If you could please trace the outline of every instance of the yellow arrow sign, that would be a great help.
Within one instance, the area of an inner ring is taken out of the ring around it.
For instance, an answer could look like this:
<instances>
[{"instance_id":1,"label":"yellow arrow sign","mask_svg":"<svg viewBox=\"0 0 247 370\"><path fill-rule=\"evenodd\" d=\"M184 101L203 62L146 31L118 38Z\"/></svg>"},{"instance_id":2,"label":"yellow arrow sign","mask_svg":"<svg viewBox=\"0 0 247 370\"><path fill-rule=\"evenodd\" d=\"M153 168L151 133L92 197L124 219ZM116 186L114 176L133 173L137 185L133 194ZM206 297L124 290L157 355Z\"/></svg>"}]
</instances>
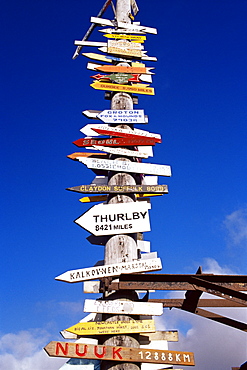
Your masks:
<instances>
[{"instance_id":1,"label":"yellow arrow sign","mask_svg":"<svg viewBox=\"0 0 247 370\"><path fill-rule=\"evenodd\" d=\"M83 203L87 203L94 202L103 201L107 200L107 195L99 195L95 196L92 196L80 198L79 201ZM160 196L164 194L162 194L156 193L158 194L151 194L146 193L142 194L136 194L136 198L150 197L155 196Z\"/></svg>"},{"instance_id":2,"label":"yellow arrow sign","mask_svg":"<svg viewBox=\"0 0 247 370\"><path fill-rule=\"evenodd\" d=\"M101 322L81 322L65 330L78 335L98 335L113 334L136 333L141 333L146 332L148 333L155 332L155 327L154 320L140 320L134 321L135 320L127 322L125 321Z\"/></svg>"},{"instance_id":3,"label":"yellow arrow sign","mask_svg":"<svg viewBox=\"0 0 247 370\"><path fill-rule=\"evenodd\" d=\"M137 42L142 43L146 40L146 36L138 35L121 34L104 34L103 36L107 38L119 39L132 40L132 42Z\"/></svg>"},{"instance_id":4,"label":"yellow arrow sign","mask_svg":"<svg viewBox=\"0 0 247 370\"><path fill-rule=\"evenodd\" d=\"M149 95L154 95L154 88L148 87L149 85L142 84L128 85L115 84L111 83L106 83L95 81L90 86L97 90L102 90L119 91L133 93Z\"/></svg>"}]
</instances>

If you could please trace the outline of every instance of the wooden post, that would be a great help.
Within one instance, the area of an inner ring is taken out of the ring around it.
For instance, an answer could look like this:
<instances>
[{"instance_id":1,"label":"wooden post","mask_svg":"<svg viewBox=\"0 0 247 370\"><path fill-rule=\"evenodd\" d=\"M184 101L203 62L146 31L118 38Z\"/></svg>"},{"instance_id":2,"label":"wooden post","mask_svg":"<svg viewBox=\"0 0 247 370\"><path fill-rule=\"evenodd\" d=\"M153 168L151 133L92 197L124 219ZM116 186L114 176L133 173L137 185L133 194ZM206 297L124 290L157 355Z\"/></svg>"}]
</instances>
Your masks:
<instances>
[{"instance_id":1,"label":"wooden post","mask_svg":"<svg viewBox=\"0 0 247 370\"><path fill-rule=\"evenodd\" d=\"M105 264L111 264L131 261L137 258L137 253L136 234L128 235L115 235L110 238L105 246ZM119 335L115 336L110 336L104 340L104 345L115 346L139 347L138 339L139 335ZM133 109L133 101L131 95L127 93L115 93L111 100L111 109L125 109L129 110ZM131 10L130 0L117 0L116 13L117 22L118 21L130 23L129 15ZM125 173L110 173L108 183L110 185L132 185L136 184L135 178L129 174ZM119 363L107 361L103 361L101 365L101 370L140 370L140 364L126 363ZM108 203L112 204L120 203L135 202L135 195L117 195L108 197ZM116 299L137 300L138 297L136 292L118 291L110 296L111 299ZM124 315L108 315L104 314L102 318L106 321L130 321L132 317ZM121 160L128 161L131 159L122 158L114 156L115 160ZM131 127L124 125L120 125L116 127L129 128ZM129 65L125 63L120 63L120 65Z\"/></svg>"}]
</instances>

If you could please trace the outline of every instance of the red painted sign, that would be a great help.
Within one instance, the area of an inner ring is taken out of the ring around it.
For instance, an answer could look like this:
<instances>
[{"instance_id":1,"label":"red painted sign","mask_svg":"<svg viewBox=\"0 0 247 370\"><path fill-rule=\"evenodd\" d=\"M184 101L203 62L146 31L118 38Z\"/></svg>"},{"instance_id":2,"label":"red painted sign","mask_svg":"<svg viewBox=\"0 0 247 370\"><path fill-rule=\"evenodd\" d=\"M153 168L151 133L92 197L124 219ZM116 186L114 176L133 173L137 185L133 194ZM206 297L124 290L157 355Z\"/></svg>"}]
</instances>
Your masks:
<instances>
[{"instance_id":1,"label":"red painted sign","mask_svg":"<svg viewBox=\"0 0 247 370\"><path fill-rule=\"evenodd\" d=\"M142 137L140 138L109 138L105 139L89 138L85 138L79 139L73 142L76 146L81 147L89 147L94 145L115 146L147 146L151 145L151 146L155 145L156 142L154 138L150 139L151 138Z\"/></svg>"},{"instance_id":2,"label":"red painted sign","mask_svg":"<svg viewBox=\"0 0 247 370\"><path fill-rule=\"evenodd\" d=\"M94 131L101 135L106 135L119 136L125 138L138 138L143 139L144 137L148 139L153 140L157 143L161 143L161 139L156 137L148 136L148 132L146 135L147 136L142 135L138 135L134 130L133 133L127 133L119 130L119 132L117 132L113 129L112 128L112 132L110 127L106 127L108 128L106 130L99 128L93 128Z\"/></svg>"}]
</instances>

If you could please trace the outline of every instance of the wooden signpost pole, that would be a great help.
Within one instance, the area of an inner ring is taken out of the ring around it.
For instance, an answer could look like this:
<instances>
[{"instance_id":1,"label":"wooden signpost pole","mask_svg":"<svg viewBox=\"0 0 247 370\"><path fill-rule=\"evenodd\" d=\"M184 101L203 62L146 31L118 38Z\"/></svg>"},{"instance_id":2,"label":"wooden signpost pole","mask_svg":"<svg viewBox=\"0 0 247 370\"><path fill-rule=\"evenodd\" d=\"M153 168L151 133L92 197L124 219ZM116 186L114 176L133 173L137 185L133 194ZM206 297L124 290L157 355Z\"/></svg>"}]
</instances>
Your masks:
<instances>
[{"instance_id":1,"label":"wooden signpost pole","mask_svg":"<svg viewBox=\"0 0 247 370\"><path fill-rule=\"evenodd\" d=\"M115 235L109 239L105 247L105 264L109 264L127 262L137 259L137 245L135 239L137 234L127 235ZM133 101L131 95L127 93L120 92L113 95L111 101L111 109L122 110L133 110ZM101 344L112 346L119 346L119 345L138 348L139 347L139 343L135 336L125 335L111 336ZM118 22L130 23L129 13L131 15L131 0L117 0L116 11L116 18ZM122 173L110 173L108 183L108 185L136 185L135 179L130 174ZM139 370L140 366L133 363L120 363L108 361L104 361L101 365L102 370ZM108 204L125 203L134 202L135 200L133 195L123 195L111 196L108 197ZM104 314L103 317L106 321L129 321L131 318L125 315L114 315ZM122 298L132 300L137 299L137 295L134 291L132 294L120 291L115 298ZM119 127L128 129L131 127L124 125L120 125ZM129 66L129 63L121 63L119 64ZM129 161L129 159L120 157L122 160Z\"/></svg>"}]
</instances>

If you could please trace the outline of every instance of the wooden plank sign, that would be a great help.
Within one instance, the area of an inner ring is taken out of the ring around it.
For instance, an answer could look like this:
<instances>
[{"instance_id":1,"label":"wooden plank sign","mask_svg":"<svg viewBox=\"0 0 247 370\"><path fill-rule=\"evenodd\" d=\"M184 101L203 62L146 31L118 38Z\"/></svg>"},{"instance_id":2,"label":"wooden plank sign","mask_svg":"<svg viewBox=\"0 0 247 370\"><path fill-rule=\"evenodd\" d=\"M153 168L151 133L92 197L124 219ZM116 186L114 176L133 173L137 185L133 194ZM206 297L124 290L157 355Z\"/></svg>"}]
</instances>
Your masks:
<instances>
[{"instance_id":1,"label":"wooden plank sign","mask_svg":"<svg viewBox=\"0 0 247 370\"><path fill-rule=\"evenodd\" d=\"M141 138L115 138L99 139L95 139L88 137L86 138L79 139L73 142L76 146L81 147L88 147L97 145L106 146L151 146L155 145L155 140L152 138L143 137Z\"/></svg>"},{"instance_id":2,"label":"wooden plank sign","mask_svg":"<svg viewBox=\"0 0 247 370\"><path fill-rule=\"evenodd\" d=\"M103 202L107 200L107 195L99 195L95 196L90 196L84 197L79 199L80 202L84 203L99 202ZM160 193L154 194L145 193L143 194L135 194L137 202L138 201L142 201L146 199L144 198L155 196L161 196L164 194L158 194Z\"/></svg>"},{"instance_id":3,"label":"wooden plank sign","mask_svg":"<svg viewBox=\"0 0 247 370\"><path fill-rule=\"evenodd\" d=\"M147 138L155 140L156 143L161 143L161 137L159 134L151 133L147 131L137 129L133 130L129 129L130 130L116 127L103 126L103 127L97 126L99 127L92 127L92 129L101 135L108 135L124 137L132 137L130 138L139 137L147 137Z\"/></svg>"},{"instance_id":4,"label":"wooden plank sign","mask_svg":"<svg viewBox=\"0 0 247 370\"><path fill-rule=\"evenodd\" d=\"M97 150L98 150L106 152L105 154L106 156L106 153L109 153L117 155L121 155L131 157L144 158L148 158L149 154L148 153L144 153L137 150L131 150L123 148L119 148L102 146L97 146L97 145L93 147Z\"/></svg>"},{"instance_id":5,"label":"wooden plank sign","mask_svg":"<svg viewBox=\"0 0 247 370\"><path fill-rule=\"evenodd\" d=\"M124 30L129 30L134 33L135 33L135 30L140 31L141 31L152 34L157 34L157 29L149 27L133 24L126 23L122 22L117 22L117 24L118 28L122 28ZM93 18L92 16L90 21L93 23L99 24L103 26L106 26L115 27L115 26L114 22L111 21L106 19L94 17Z\"/></svg>"},{"instance_id":6,"label":"wooden plank sign","mask_svg":"<svg viewBox=\"0 0 247 370\"><path fill-rule=\"evenodd\" d=\"M145 32L143 31L139 31L141 30L135 29L133 28L132 30L126 29L125 30L121 29L109 28L105 28L97 31L100 31L98 32L109 33L114 33L114 34L118 33L122 34L124 32L125 34L129 34L133 33L143 35L145 35Z\"/></svg>"},{"instance_id":7,"label":"wooden plank sign","mask_svg":"<svg viewBox=\"0 0 247 370\"><path fill-rule=\"evenodd\" d=\"M109 40L107 46L107 50L106 50L108 54L112 54L117 55L131 57L140 58L144 55L141 49L143 49L141 47L142 45L138 43L132 43L126 40L117 41L113 40ZM100 49L103 51L105 50Z\"/></svg>"},{"instance_id":8,"label":"wooden plank sign","mask_svg":"<svg viewBox=\"0 0 247 370\"><path fill-rule=\"evenodd\" d=\"M110 123L114 123L119 124L117 123L125 124L142 123L146 123L147 121L144 114L144 110L103 110L103 111L99 113L96 117L105 123L110 124ZM105 126L103 127L107 127L109 126Z\"/></svg>"},{"instance_id":9,"label":"wooden plank sign","mask_svg":"<svg viewBox=\"0 0 247 370\"><path fill-rule=\"evenodd\" d=\"M156 194L154 193L168 194L168 186L166 185L98 185L92 184L90 185L82 185L68 188L65 190L68 190L80 193L89 193L93 194L104 193L110 194L113 193L137 193L141 194L146 193L146 192Z\"/></svg>"},{"instance_id":10,"label":"wooden plank sign","mask_svg":"<svg viewBox=\"0 0 247 370\"><path fill-rule=\"evenodd\" d=\"M49 356L56 357L79 358L98 359L111 361L132 362L165 364L180 365L194 366L194 354L191 352L181 352L177 351L145 349L129 347L119 347L99 345L65 342L52 341L43 348Z\"/></svg>"},{"instance_id":11,"label":"wooden plank sign","mask_svg":"<svg viewBox=\"0 0 247 370\"><path fill-rule=\"evenodd\" d=\"M93 169L118 172L116 171L131 173L137 173L154 175L170 177L171 175L171 167L167 165L163 165L144 163L116 160L106 159L90 158L78 157L78 160L86 165L88 168Z\"/></svg>"},{"instance_id":12,"label":"wooden plank sign","mask_svg":"<svg viewBox=\"0 0 247 370\"><path fill-rule=\"evenodd\" d=\"M178 332L177 330L173 330L171 331L157 331L154 333L149 333L144 335L140 335L139 339L141 345L146 345L150 343L152 341L159 341L157 340L163 341L178 342Z\"/></svg>"},{"instance_id":13,"label":"wooden plank sign","mask_svg":"<svg viewBox=\"0 0 247 370\"><path fill-rule=\"evenodd\" d=\"M82 53L82 55L90 59L97 60L101 61L106 62L112 63L113 61L124 62L131 62L131 60L129 59L125 59L117 57L111 56L106 56L101 54L95 53Z\"/></svg>"},{"instance_id":14,"label":"wooden plank sign","mask_svg":"<svg viewBox=\"0 0 247 370\"><path fill-rule=\"evenodd\" d=\"M86 299L84 305L84 312L106 313L113 314L148 315L154 315L159 316L163 314L163 304L161 303L140 302L136 302L125 300L106 300L108 301L98 300Z\"/></svg>"},{"instance_id":15,"label":"wooden plank sign","mask_svg":"<svg viewBox=\"0 0 247 370\"><path fill-rule=\"evenodd\" d=\"M149 70L154 68L148 68L144 66L137 67L131 66L110 65L101 65L99 66L95 66L95 69L102 72L109 73L114 73L112 72L119 73L127 73L134 74L132 73L143 74L154 74Z\"/></svg>"},{"instance_id":16,"label":"wooden plank sign","mask_svg":"<svg viewBox=\"0 0 247 370\"><path fill-rule=\"evenodd\" d=\"M110 83L104 83L96 81L97 82L93 82L90 86L97 90L119 91L132 93L149 95L154 95L154 88L148 87L148 85L142 84L129 85L125 85Z\"/></svg>"},{"instance_id":17,"label":"wooden plank sign","mask_svg":"<svg viewBox=\"0 0 247 370\"><path fill-rule=\"evenodd\" d=\"M78 335L95 335L116 334L139 333L148 333L155 332L155 325L154 320L133 320L129 321L114 321L106 322L108 321L96 322L91 322L87 323L83 322L80 322L69 328L65 330Z\"/></svg>"},{"instance_id":18,"label":"wooden plank sign","mask_svg":"<svg viewBox=\"0 0 247 370\"><path fill-rule=\"evenodd\" d=\"M77 219L74 222L91 233L96 236L120 234L150 231L150 226L148 210L152 207L146 202L132 202L130 203L108 204L99 204L92 207Z\"/></svg>"},{"instance_id":19,"label":"wooden plank sign","mask_svg":"<svg viewBox=\"0 0 247 370\"><path fill-rule=\"evenodd\" d=\"M75 283L84 281L97 279L110 276L118 276L124 273L136 273L141 272L161 270L162 266L160 258L149 260L138 260L130 262L126 262L122 263L105 265L68 271L60 275L55 278L57 280L66 282L71 283Z\"/></svg>"},{"instance_id":20,"label":"wooden plank sign","mask_svg":"<svg viewBox=\"0 0 247 370\"><path fill-rule=\"evenodd\" d=\"M75 160L79 157L96 157L100 156L107 157L107 153L96 153L92 152L94 153L86 152L75 152L77 153L73 153L69 155L66 156L69 158Z\"/></svg>"},{"instance_id":21,"label":"wooden plank sign","mask_svg":"<svg viewBox=\"0 0 247 370\"><path fill-rule=\"evenodd\" d=\"M107 38L113 39L126 40L131 40L133 42L143 43L146 39L146 36L144 35L140 35L122 34L117 34L110 33L102 35Z\"/></svg>"}]
</instances>

